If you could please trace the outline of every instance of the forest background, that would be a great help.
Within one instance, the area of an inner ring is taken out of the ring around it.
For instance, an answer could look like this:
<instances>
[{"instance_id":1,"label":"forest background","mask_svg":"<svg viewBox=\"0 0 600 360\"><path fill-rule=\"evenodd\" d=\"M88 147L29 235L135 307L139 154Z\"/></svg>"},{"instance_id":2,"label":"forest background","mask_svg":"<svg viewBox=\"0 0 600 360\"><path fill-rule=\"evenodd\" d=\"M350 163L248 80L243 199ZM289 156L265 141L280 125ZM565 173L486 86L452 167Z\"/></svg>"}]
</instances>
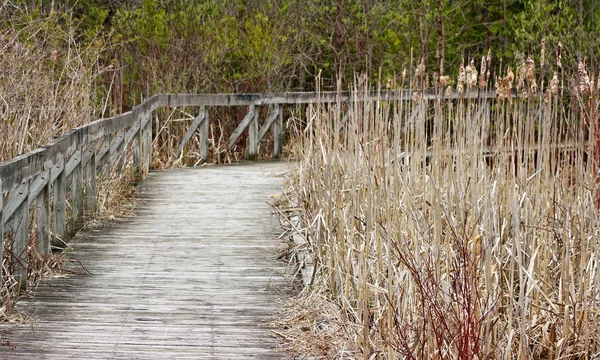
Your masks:
<instances>
[{"instance_id":1,"label":"forest background","mask_svg":"<svg viewBox=\"0 0 600 360\"><path fill-rule=\"evenodd\" d=\"M350 85L355 73L368 73L373 84L411 76L423 58L431 77L448 74L452 85L462 62L477 61L491 49L493 76L498 76L518 58L530 56L539 64L543 42L549 59L560 43L565 71L585 58L589 69L596 69L600 30L600 8L594 0L328 0L66 0L2 0L0 7L0 55L1 137L5 145L0 145L1 162L47 142L49 138L80 124L126 111L143 99L156 93L211 93L291 91L314 90L315 77L320 74L326 90L334 88L338 77ZM557 68L548 61L537 69L543 79Z\"/></svg>"}]
</instances>

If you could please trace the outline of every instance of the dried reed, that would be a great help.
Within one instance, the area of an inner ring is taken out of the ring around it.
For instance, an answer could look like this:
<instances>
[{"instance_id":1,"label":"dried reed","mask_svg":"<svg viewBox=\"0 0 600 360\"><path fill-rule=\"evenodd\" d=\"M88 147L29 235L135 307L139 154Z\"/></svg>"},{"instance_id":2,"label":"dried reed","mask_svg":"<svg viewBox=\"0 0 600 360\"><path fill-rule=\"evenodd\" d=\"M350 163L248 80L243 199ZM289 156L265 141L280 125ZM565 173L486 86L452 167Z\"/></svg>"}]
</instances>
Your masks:
<instances>
[{"instance_id":1,"label":"dried reed","mask_svg":"<svg viewBox=\"0 0 600 360\"><path fill-rule=\"evenodd\" d=\"M302 349L309 349L307 337L298 335L309 330L320 345L312 347L312 355L341 358L474 359L591 359L600 357L600 296L598 292L600 256L600 222L597 203L598 178L595 136L598 111L593 86L584 86L569 99L559 98L554 89L544 97L537 90L533 66L528 58L520 85L520 97L513 98L509 89L494 100L481 97L426 101L418 90L411 98L398 101L363 101L360 96L369 89L359 78L347 110L347 122L343 122L344 103L309 107L299 155L300 161L292 182L295 199L317 263L313 286L304 293L307 299L326 299L325 314L302 330L288 329L286 334ZM323 346L322 325L331 323L339 327ZM306 313L318 311L312 304L324 304L322 300L304 303ZM513 83L511 72L501 80ZM473 74L471 82L460 86L477 86Z\"/></svg>"}]
</instances>

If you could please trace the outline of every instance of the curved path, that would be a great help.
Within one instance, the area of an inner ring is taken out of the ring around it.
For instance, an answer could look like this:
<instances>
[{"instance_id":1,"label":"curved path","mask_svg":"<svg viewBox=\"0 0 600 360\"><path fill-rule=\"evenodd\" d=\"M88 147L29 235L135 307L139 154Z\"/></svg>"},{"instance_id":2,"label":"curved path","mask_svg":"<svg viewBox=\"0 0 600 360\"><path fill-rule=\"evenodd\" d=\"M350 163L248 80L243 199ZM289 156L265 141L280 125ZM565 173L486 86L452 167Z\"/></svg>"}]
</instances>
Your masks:
<instances>
[{"instance_id":1,"label":"curved path","mask_svg":"<svg viewBox=\"0 0 600 360\"><path fill-rule=\"evenodd\" d=\"M282 163L252 163L248 164L151 172L136 194L138 201L136 217L112 224L78 237L71 257L79 260L91 274L53 278L43 282L36 291L33 299L20 301L20 306L37 320L34 324L13 326L0 324L0 359L279 359L286 356L278 351L266 323L277 318L279 292L289 290L282 276L284 265L275 260L275 248L278 242L279 226L268 205L269 196L280 192L286 166Z\"/></svg>"}]
</instances>

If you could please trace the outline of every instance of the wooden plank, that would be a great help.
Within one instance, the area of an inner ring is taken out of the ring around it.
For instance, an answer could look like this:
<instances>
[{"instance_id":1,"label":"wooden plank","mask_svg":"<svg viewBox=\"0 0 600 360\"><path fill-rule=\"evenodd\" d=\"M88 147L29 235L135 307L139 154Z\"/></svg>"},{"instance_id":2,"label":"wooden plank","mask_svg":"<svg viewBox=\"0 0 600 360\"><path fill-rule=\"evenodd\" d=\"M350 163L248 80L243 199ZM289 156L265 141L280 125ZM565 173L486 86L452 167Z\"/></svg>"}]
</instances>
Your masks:
<instances>
[{"instance_id":1,"label":"wooden plank","mask_svg":"<svg viewBox=\"0 0 600 360\"><path fill-rule=\"evenodd\" d=\"M125 128L116 133L115 137L111 143L110 149L109 154L110 152L110 157L109 162L111 167L115 166L117 169L117 171L120 171L124 165L125 157L121 156L125 148L125 139L126 133Z\"/></svg>"},{"instance_id":2,"label":"wooden plank","mask_svg":"<svg viewBox=\"0 0 600 360\"><path fill-rule=\"evenodd\" d=\"M229 149L232 150L236 144L240 136L245 129L248 125L254 118L255 114L255 105L253 104L249 106L248 112L245 116L242 121L234 131L229 139Z\"/></svg>"},{"instance_id":3,"label":"wooden plank","mask_svg":"<svg viewBox=\"0 0 600 360\"><path fill-rule=\"evenodd\" d=\"M24 201L27 201L28 196L29 184L29 180L24 180L20 187L12 191L7 200L6 204L4 208L3 214L5 221L9 219L18 209Z\"/></svg>"},{"instance_id":4,"label":"wooden plank","mask_svg":"<svg viewBox=\"0 0 600 360\"><path fill-rule=\"evenodd\" d=\"M248 125L248 158L254 160L258 157L258 144L259 143L258 138L259 127L258 120L258 111L254 111L254 115L251 121Z\"/></svg>"},{"instance_id":5,"label":"wooden plank","mask_svg":"<svg viewBox=\"0 0 600 360\"><path fill-rule=\"evenodd\" d=\"M37 197L36 204L36 219L37 223L36 250L43 256L50 254L50 227L51 227L49 214L51 213L50 208L50 195L51 187L49 182L46 182L42 190Z\"/></svg>"},{"instance_id":6,"label":"wooden plank","mask_svg":"<svg viewBox=\"0 0 600 360\"><path fill-rule=\"evenodd\" d=\"M277 106L272 106L271 105L269 114L265 123L258 134L257 140L259 142L263 139L267 132L271 127L272 125L279 115L280 108L279 105L275 105Z\"/></svg>"},{"instance_id":7,"label":"wooden plank","mask_svg":"<svg viewBox=\"0 0 600 360\"><path fill-rule=\"evenodd\" d=\"M248 93L244 94L159 94L158 106L180 107L185 106L246 106L250 105L287 104L330 103L339 101L343 102L354 101L374 101L378 100L389 101L412 101L414 90L396 90L380 91L375 90L364 92L339 92L335 91L325 92L293 92L269 94ZM484 98L491 99L495 98L495 91L489 90L472 89L461 94L454 92L450 95L430 89L418 92L420 97L426 100L444 99L442 100Z\"/></svg>"},{"instance_id":8,"label":"wooden plank","mask_svg":"<svg viewBox=\"0 0 600 360\"><path fill-rule=\"evenodd\" d=\"M59 162L54 165L50 167L50 177L49 181L52 185L56 180L62 173L64 169L65 164L63 160L62 162Z\"/></svg>"},{"instance_id":9,"label":"wooden plank","mask_svg":"<svg viewBox=\"0 0 600 360\"><path fill-rule=\"evenodd\" d=\"M33 297L24 299L18 306L24 313L34 315L34 322L26 324L0 324L2 340L14 346L0 346L0 359L199 359L206 358L251 359L281 359L288 355L276 349L277 339L270 336L270 322L278 318L278 311L283 310L276 300L292 286L282 277L286 264L275 260L273 255L279 243L279 223L270 213L269 196L280 191L284 178L274 176L286 170L285 164L278 162L173 170L151 173L135 194L138 199L137 217L113 223L101 230L77 236L69 256L80 261L91 274L50 278L43 281ZM78 264L73 270L82 270Z\"/></svg>"},{"instance_id":10,"label":"wooden plank","mask_svg":"<svg viewBox=\"0 0 600 360\"><path fill-rule=\"evenodd\" d=\"M29 182L27 181L25 188L19 192L26 198L21 203L13 215L12 222L13 240L12 253L13 275L20 290L26 290L28 265L28 232L29 226L28 222L29 216L29 208L27 199L26 199L29 192Z\"/></svg>"},{"instance_id":11,"label":"wooden plank","mask_svg":"<svg viewBox=\"0 0 600 360\"><path fill-rule=\"evenodd\" d=\"M49 182L50 178L50 170L46 170L41 173L37 175L31 183L30 188L28 199L29 205L30 207L36 199L44 190L47 186Z\"/></svg>"},{"instance_id":12,"label":"wooden plank","mask_svg":"<svg viewBox=\"0 0 600 360\"><path fill-rule=\"evenodd\" d=\"M69 159L66 163L65 169L66 173L66 176L70 176L72 171L77 167L80 165L82 158L82 154L81 149L78 149L71 155Z\"/></svg>"},{"instance_id":13,"label":"wooden plank","mask_svg":"<svg viewBox=\"0 0 600 360\"><path fill-rule=\"evenodd\" d=\"M146 173L148 173L152 167L152 151L153 153L152 138L153 133L151 117L152 119L152 113L148 112L143 119L142 124L145 130L144 132L145 142L145 155L146 157L145 161L146 165Z\"/></svg>"},{"instance_id":14,"label":"wooden plank","mask_svg":"<svg viewBox=\"0 0 600 360\"><path fill-rule=\"evenodd\" d=\"M62 249L65 247L66 243L66 176L64 171L60 171L55 181L53 181L52 185L54 193L53 196L53 232L51 242L51 246L55 248ZM52 173L56 171L52 168L51 173L51 178L53 177Z\"/></svg>"},{"instance_id":15,"label":"wooden plank","mask_svg":"<svg viewBox=\"0 0 600 360\"><path fill-rule=\"evenodd\" d=\"M200 124L199 139L199 152L202 162L206 162L208 160L209 152L208 144L209 138L209 126L210 120L209 116L210 116L208 111L206 111L205 116L205 120Z\"/></svg>"},{"instance_id":16,"label":"wooden plank","mask_svg":"<svg viewBox=\"0 0 600 360\"><path fill-rule=\"evenodd\" d=\"M89 160L85 166L85 210L88 215L95 215L97 208L96 206L97 202L97 187L96 168L95 143L91 143L86 146L85 153L89 154Z\"/></svg>"},{"instance_id":17,"label":"wooden plank","mask_svg":"<svg viewBox=\"0 0 600 360\"><path fill-rule=\"evenodd\" d=\"M80 161L77 166L73 170L71 174L71 182L72 180L71 190L72 212L71 227L68 232L72 235L83 227L84 202L83 197L83 175L81 163ZM78 155L81 159L81 150Z\"/></svg>"},{"instance_id":18,"label":"wooden plank","mask_svg":"<svg viewBox=\"0 0 600 360\"><path fill-rule=\"evenodd\" d=\"M199 126L205 121L206 115L206 111L205 107L201 107L198 114L195 118L183 137L179 145L175 154L175 158L179 158L182 154L185 146L191 138Z\"/></svg>"},{"instance_id":19,"label":"wooden plank","mask_svg":"<svg viewBox=\"0 0 600 360\"><path fill-rule=\"evenodd\" d=\"M107 180L110 176L110 158L109 154L111 141L111 134L103 136L100 140L100 145L96 155L96 159L97 173L102 175Z\"/></svg>"},{"instance_id":20,"label":"wooden plank","mask_svg":"<svg viewBox=\"0 0 600 360\"><path fill-rule=\"evenodd\" d=\"M283 144L283 105L280 104L275 106L279 107L278 108L278 112L276 121L272 125L274 147L273 152L273 158L277 158L281 157Z\"/></svg>"},{"instance_id":21,"label":"wooden plank","mask_svg":"<svg viewBox=\"0 0 600 360\"><path fill-rule=\"evenodd\" d=\"M140 130L136 132L133 144L133 164L136 172L139 177L143 173L142 164L142 132L140 127ZM141 125L141 119L138 119L137 123Z\"/></svg>"}]
</instances>

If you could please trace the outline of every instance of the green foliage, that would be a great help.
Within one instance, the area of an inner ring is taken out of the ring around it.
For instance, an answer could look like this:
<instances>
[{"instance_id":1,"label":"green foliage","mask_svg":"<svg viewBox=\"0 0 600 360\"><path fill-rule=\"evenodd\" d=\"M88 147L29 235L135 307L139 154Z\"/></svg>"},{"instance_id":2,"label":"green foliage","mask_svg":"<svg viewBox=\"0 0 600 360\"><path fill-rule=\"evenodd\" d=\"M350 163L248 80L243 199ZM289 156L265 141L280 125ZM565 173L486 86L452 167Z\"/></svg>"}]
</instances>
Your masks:
<instances>
[{"instance_id":1,"label":"green foliage","mask_svg":"<svg viewBox=\"0 0 600 360\"><path fill-rule=\"evenodd\" d=\"M99 48L108 41L110 50L103 53L101 66L112 64L117 71L112 77L106 77L106 87L116 81L123 90L125 102L130 106L141 97L156 92L200 92L309 90L315 76L319 73L327 86L333 87L339 74L350 84L356 72L369 72L374 83L381 67L384 80L399 74L405 69L410 77L422 57L429 72L438 71L443 63L445 73L456 79L460 62L480 59L491 48L495 64L512 64L516 50L539 60L541 38L546 40L548 64L556 64L551 58L559 41L563 43L563 56L573 59L586 56L594 67L600 44L596 40L600 32L599 26L600 8L593 0L377 0L302 0L234 0L136 0L115 2L103 0L69 0L61 2L48 0L15 0L7 10L20 20L0 25L5 28L44 19L48 34L59 33L61 28L74 29L76 39L86 47Z\"/></svg>"}]
</instances>

